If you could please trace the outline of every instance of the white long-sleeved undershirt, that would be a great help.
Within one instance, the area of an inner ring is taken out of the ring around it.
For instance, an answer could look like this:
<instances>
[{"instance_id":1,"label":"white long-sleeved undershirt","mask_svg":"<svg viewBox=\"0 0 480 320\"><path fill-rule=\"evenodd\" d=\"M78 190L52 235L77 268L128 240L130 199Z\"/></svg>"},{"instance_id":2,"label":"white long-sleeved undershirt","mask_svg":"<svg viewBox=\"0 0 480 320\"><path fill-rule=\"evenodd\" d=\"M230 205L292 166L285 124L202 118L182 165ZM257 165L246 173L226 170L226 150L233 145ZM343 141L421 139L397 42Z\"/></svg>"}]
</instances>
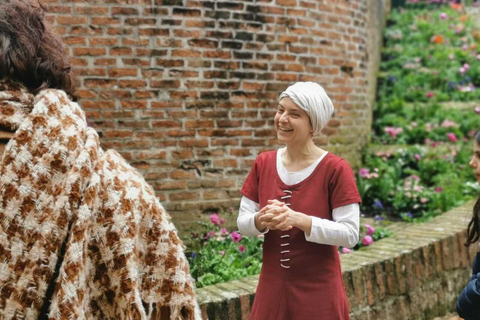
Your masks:
<instances>
[{"instance_id":1,"label":"white long-sleeved undershirt","mask_svg":"<svg viewBox=\"0 0 480 320\"><path fill-rule=\"evenodd\" d=\"M355 203L333 209L332 216L333 220L324 219L310 215L312 222L311 232L309 236L305 232L305 237L307 241L323 244L349 247L351 248L357 244L359 237L359 204ZM254 221L255 215L260 209L259 203L245 197L242 197L240 205L239 215L237 221L237 225L241 234L248 236L253 236L263 234L256 229ZM288 185L293 185L299 183L308 177L320 163L327 153L323 155L314 163L306 168L296 172L288 172L281 161L281 156L286 148L278 149L277 156L276 165L279 176L284 183ZM263 233L269 232L267 230Z\"/></svg>"}]
</instances>

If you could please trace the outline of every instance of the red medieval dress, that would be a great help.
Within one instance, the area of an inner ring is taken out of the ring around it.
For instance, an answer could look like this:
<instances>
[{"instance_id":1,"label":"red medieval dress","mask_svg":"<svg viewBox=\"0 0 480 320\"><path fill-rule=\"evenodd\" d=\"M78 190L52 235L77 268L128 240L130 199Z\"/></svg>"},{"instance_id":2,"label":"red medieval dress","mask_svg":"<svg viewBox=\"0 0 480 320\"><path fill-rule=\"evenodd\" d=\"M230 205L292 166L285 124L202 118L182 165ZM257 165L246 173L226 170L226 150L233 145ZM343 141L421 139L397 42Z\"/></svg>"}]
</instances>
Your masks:
<instances>
[{"instance_id":1,"label":"red medieval dress","mask_svg":"<svg viewBox=\"0 0 480 320\"><path fill-rule=\"evenodd\" d=\"M263 249L263 264L250 319L255 320L348 320L349 316L347 300L343 285L339 254L336 246L326 245L306 241L304 232L296 227L288 231L271 230L266 234ZM294 185L284 185L277 172L276 165L276 150L259 154L242 188L242 195L260 204L260 208L264 207L271 198L285 202L292 210L331 221L333 209L350 204L361 202L352 171L347 162L338 156L328 153L311 174L304 180Z\"/></svg>"}]
</instances>

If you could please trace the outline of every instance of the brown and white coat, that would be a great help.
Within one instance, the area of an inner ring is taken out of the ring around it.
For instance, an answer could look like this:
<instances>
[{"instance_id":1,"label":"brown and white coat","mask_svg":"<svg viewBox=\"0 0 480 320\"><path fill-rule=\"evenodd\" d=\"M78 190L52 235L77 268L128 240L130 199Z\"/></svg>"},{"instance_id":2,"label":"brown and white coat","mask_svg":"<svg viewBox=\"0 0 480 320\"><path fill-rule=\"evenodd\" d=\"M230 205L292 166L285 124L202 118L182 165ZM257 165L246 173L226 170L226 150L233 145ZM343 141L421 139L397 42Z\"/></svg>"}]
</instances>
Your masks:
<instances>
[{"instance_id":1,"label":"brown and white coat","mask_svg":"<svg viewBox=\"0 0 480 320\"><path fill-rule=\"evenodd\" d=\"M0 84L0 125L15 132L5 149L0 164L0 319L52 319L200 319L192 280L181 242L174 227L152 189L136 171L116 151L102 151L97 133L87 126L84 112L60 90L44 90L34 96L21 86L3 80Z\"/></svg>"}]
</instances>

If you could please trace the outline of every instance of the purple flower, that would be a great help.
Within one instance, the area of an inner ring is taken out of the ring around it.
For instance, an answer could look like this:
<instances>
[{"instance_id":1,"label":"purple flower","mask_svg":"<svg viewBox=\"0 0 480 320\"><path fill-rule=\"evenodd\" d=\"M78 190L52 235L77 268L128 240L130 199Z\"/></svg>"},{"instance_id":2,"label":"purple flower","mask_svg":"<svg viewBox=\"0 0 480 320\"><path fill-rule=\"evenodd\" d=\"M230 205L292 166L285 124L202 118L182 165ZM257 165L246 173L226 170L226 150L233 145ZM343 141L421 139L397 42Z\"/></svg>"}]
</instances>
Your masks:
<instances>
[{"instance_id":1,"label":"purple flower","mask_svg":"<svg viewBox=\"0 0 480 320\"><path fill-rule=\"evenodd\" d=\"M367 236L364 236L362 240L362 244L365 246L367 246L373 243L374 242L373 238L369 235L365 235Z\"/></svg>"},{"instance_id":2,"label":"purple flower","mask_svg":"<svg viewBox=\"0 0 480 320\"><path fill-rule=\"evenodd\" d=\"M374 218L374 220L381 221L385 220L384 219L383 217L379 215L375 215Z\"/></svg>"},{"instance_id":3,"label":"purple flower","mask_svg":"<svg viewBox=\"0 0 480 320\"><path fill-rule=\"evenodd\" d=\"M240 245L238 248L239 252L243 253L244 252L246 251L246 247L244 245Z\"/></svg>"},{"instance_id":4,"label":"purple flower","mask_svg":"<svg viewBox=\"0 0 480 320\"><path fill-rule=\"evenodd\" d=\"M242 239L242 235L240 233L236 232L232 232L231 235L230 234L232 240L237 243Z\"/></svg>"},{"instance_id":5,"label":"purple flower","mask_svg":"<svg viewBox=\"0 0 480 320\"><path fill-rule=\"evenodd\" d=\"M443 11L440 15L440 17L443 21L444 20L447 18L447 14L444 12Z\"/></svg>"},{"instance_id":6,"label":"purple flower","mask_svg":"<svg viewBox=\"0 0 480 320\"><path fill-rule=\"evenodd\" d=\"M220 251L219 254L223 256L225 255L225 251Z\"/></svg>"},{"instance_id":7,"label":"purple flower","mask_svg":"<svg viewBox=\"0 0 480 320\"><path fill-rule=\"evenodd\" d=\"M458 139L454 133L447 133L447 135L446 135L449 140L454 143L458 141Z\"/></svg>"},{"instance_id":8,"label":"purple flower","mask_svg":"<svg viewBox=\"0 0 480 320\"><path fill-rule=\"evenodd\" d=\"M192 252L191 257L193 260L196 256L196 253L194 252Z\"/></svg>"},{"instance_id":9,"label":"purple flower","mask_svg":"<svg viewBox=\"0 0 480 320\"><path fill-rule=\"evenodd\" d=\"M377 199L377 200L374 201L373 206L374 208L379 209L384 209L383 205L381 201Z\"/></svg>"},{"instance_id":10,"label":"purple flower","mask_svg":"<svg viewBox=\"0 0 480 320\"><path fill-rule=\"evenodd\" d=\"M359 174L362 178L366 178L367 177L369 173L369 169L367 168L363 168L361 169L360 169L358 173L359 173Z\"/></svg>"},{"instance_id":11,"label":"purple flower","mask_svg":"<svg viewBox=\"0 0 480 320\"><path fill-rule=\"evenodd\" d=\"M217 214L211 214L210 217L211 222L215 225L219 225L219 218Z\"/></svg>"},{"instance_id":12,"label":"purple flower","mask_svg":"<svg viewBox=\"0 0 480 320\"><path fill-rule=\"evenodd\" d=\"M364 226L367 230L367 235L371 235L375 232L375 228L368 224L364 224Z\"/></svg>"},{"instance_id":13,"label":"purple flower","mask_svg":"<svg viewBox=\"0 0 480 320\"><path fill-rule=\"evenodd\" d=\"M347 254L351 252L352 251L348 248L343 247L341 250L341 251L343 254Z\"/></svg>"},{"instance_id":14,"label":"purple flower","mask_svg":"<svg viewBox=\"0 0 480 320\"><path fill-rule=\"evenodd\" d=\"M407 212L406 215L407 217L412 218L413 218L413 214L411 212Z\"/></svg>"}]
</instances>

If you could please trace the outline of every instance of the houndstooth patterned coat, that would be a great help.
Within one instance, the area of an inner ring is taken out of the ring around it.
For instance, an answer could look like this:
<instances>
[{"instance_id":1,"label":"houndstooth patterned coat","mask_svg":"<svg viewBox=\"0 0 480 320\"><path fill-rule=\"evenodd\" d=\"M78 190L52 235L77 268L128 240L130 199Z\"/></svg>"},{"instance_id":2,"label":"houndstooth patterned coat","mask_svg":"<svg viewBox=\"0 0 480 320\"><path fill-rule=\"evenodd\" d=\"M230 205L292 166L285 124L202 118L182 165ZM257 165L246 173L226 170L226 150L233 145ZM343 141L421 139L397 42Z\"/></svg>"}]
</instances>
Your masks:
<instances>
[{"instance_id":1,"label":"houndstooth patterned coat","mask_svg":"<svg viewBox=\"0 0 480 320\"><path fill-rule=\"evenodd\" d=\"M193 284L181 242L174 227L152 189L136 171L115 151L102 151L96 131L87 126L84 111L61 90L44 90L34 97L19 85L4 81L0 83L0 125L17 131L5 149L0 166L0 319L53 319L201 319L195 298Z\"/></svg>"}]
</instances>

